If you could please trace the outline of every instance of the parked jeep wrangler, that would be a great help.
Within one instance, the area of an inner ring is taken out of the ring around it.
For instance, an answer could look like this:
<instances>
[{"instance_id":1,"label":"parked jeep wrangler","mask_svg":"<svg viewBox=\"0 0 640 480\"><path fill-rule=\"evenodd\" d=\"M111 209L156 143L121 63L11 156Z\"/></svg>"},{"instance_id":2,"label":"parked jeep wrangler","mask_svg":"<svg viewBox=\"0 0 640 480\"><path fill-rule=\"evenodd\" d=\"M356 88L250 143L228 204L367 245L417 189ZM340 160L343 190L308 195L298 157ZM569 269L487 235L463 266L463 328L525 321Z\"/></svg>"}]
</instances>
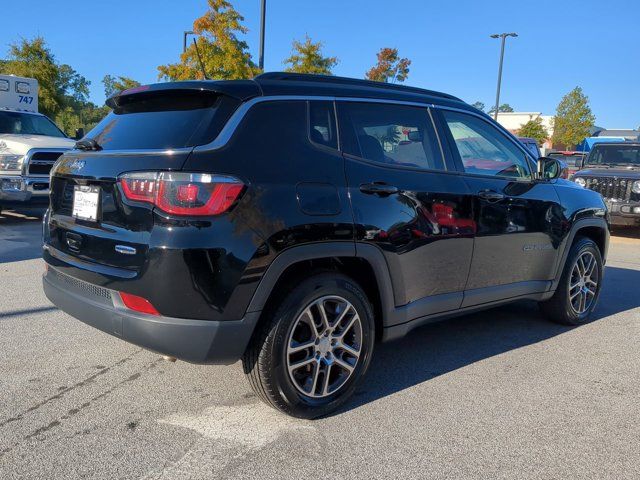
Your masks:
<instances>
[{"instance_id":1,"label":"parked jeep wrangler","mask_svg":"<svg viewBox=\"0 0 640 480\"><path fill-rule=\"evenodd\" d=\"M375 342L397 339L422 324L522 299L536 299L552 320L573 325L584 323L594 309L600 290L609 237L607 209L600 195L561 179L558 160L543 158L537 162L516 138L488 117L451 95L414 88L344 78L269 72L247 81L190 81L137 87L107 99L112 112L57 162L53 170L50 208L44 219L44 289L49 299L62 310L86 323L139 346L189 362L231 364L241 359L251 386L266 403L295 417L312 418L334 410L350 396L370 364Z\"/></svg>"},{"instance_id":2,"label":"parked jeep wrangler","mask_svg":"<svg viewBox=\"0 0 640 480\"><path fill-rule=\"evenodd\" d=\"M573 180L581 186L600 193L604 198L611 216L611 223L615 225L640 226L640 143L635 142L626 142L622 143L606 143L596 144L583 162L582 168L574 175Z\"/></svg>"}]
</instances>

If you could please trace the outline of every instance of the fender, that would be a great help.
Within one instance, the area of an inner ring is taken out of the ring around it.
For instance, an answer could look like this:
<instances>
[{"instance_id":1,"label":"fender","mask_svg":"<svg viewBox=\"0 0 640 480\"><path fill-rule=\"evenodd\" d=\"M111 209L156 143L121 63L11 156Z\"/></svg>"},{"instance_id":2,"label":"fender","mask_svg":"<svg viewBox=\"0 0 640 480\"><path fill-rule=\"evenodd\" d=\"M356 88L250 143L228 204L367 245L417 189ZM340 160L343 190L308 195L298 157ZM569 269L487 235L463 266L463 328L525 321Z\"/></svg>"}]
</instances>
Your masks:
<instances>
[{"instance_id":1,"label":"fender","mask_svg":"<svg viewBox=\"0 0 640 480\"><path fill-rule=\"evenodd\" d=\"M279 278L288 267L302 261L335 257L347 257L362 258L368 261L374 271L380 295L383 316L382 320L383 326L387 324L394 310L394 295L388 266L382 252L375 246L363 243L345 242L327 242L325 243L315 243L292 247L285 250L276 257L268 268L260 282L250 302L247 312L258 312L262 310Z\"/></svg>"},{"instance_id":2,"label":"fender","mask_svg":"<svg viewBox=\"0 0 640 480\"><path fill-rule=\"evenodd\" d=\"M573 224L569 233L566 237L560 259L556 267L556 273L551 285L550 291L555 291L559 283L571 246L578 231L583 228L588 227L600 227L605 233L605 241L604 250L602 253L603 262L605 262L607 254L609 241L609 227L607 221L603 218L593 217L595 218L580 219Z\"/></svg>"}]
</instances>

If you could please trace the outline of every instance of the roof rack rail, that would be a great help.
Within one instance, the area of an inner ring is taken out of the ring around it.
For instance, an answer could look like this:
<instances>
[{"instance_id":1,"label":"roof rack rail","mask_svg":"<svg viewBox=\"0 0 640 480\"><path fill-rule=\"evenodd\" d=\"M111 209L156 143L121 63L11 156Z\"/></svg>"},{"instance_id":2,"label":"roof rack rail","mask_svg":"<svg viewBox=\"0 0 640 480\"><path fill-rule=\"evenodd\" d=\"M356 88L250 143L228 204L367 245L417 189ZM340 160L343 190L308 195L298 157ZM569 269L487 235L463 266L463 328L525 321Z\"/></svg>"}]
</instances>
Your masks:
<instances>
[{"instance_id":1,"label":"roof rack rail","mask_svg":"<svg viewBox=\"0 0 640 480\"><path fill-rule=\"evenodd\" d=\"M376 88L397 90L401 91L410 92L461 101L459 98L445 93L415 87L379 82L368 80L329 75L311 74L306 74L290 72L267 72L256 76L254 80L258 81L263 80L272 80L293 81L312 82L329 83L347 85L356 85Z\"/></svg>"}]
</instances>

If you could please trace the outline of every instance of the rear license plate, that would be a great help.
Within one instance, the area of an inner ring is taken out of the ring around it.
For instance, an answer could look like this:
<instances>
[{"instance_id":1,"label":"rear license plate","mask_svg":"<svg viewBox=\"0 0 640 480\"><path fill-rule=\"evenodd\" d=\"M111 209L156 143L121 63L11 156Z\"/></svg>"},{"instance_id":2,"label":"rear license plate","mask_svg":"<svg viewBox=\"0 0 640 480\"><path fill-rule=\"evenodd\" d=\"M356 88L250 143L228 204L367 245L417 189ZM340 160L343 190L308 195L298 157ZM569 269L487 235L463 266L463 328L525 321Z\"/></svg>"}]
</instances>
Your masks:
<instances>
[{"instance_id":1,"label":"rear license plate","mask_svg":"<svg viewBox=\"0 0 640 480\"><path fill-rule=\"evenodd\" d=\"M100 191L99 187L95 186L79 186L74 186L73 208L72 213L73 217L84 220L97 221L98 210Z\"/></svg>"}]
</instances>

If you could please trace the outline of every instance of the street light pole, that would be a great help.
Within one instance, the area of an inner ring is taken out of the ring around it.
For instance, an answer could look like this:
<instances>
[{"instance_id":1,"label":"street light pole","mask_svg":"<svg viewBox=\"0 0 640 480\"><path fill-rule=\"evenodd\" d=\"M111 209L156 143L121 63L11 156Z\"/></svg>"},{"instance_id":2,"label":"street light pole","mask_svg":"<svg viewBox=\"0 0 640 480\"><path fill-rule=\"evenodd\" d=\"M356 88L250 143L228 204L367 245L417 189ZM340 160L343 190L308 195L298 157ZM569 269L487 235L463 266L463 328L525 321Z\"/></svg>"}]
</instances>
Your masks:
<instances>
[{"instance_id":1,"label":"street light pole","mask_svg":"<svg viewBox=\"0 0 640 480\"><path fill-rule=\"evenodd\" d=\"M504 54L506 39L508 37L518 37L517 33L503 33L499 34L494 34L489 36L492 38L501 38L501 49L499 67L497 86L496 97L496 101L494 111L494 120L498 121L497 120L498 113L502 74Z\"/></svg>"},{"instance_id":2,"label":"street light pole","mask_svg":"<svg viewBox=\"0 0 640 480\"><path fill-rule=\"evenodd\" d=\"M264 52L265 30L266 3L266 0L261 0L261 15L260 36L259 59L259 67L261 71L264 71Z\"/></svg>"},{"instance_id":3,"label":"street light pole","mask_svg":"<svg viewBox=\"0 0 640 480\"><path fill-rule=\"evenodd\" d=\"M189 34L193 34L196 32L192 31L184 31L183 38L183 53L187 52L186 51L187 43L187 37Z\"/></svg>"}]
</instances>

